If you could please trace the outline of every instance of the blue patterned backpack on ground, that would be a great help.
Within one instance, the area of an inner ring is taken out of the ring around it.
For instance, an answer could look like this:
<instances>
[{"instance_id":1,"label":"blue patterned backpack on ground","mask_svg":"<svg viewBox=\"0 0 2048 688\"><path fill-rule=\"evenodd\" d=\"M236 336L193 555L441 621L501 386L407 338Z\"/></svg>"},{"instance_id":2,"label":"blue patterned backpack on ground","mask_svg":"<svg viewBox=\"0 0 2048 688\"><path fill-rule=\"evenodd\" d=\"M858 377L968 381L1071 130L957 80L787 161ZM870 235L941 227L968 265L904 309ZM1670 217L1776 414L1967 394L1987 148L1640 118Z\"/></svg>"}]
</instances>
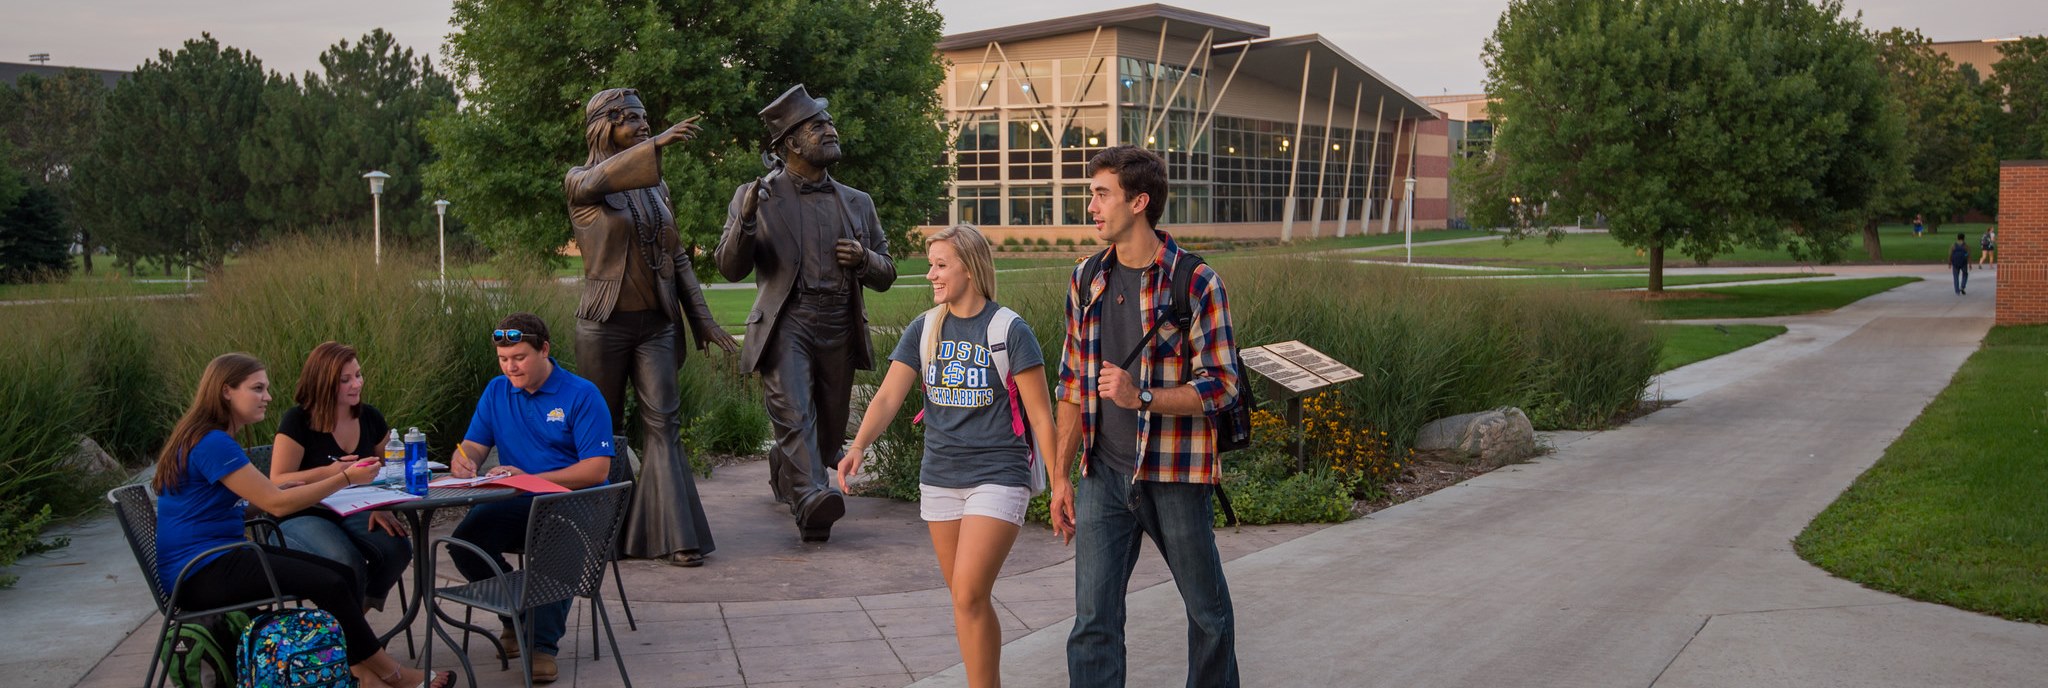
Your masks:
<instances>
[{"instance_id":1,"label":"blue patterned backpack on ground","mask_svg":"<svg viewBox=\"0 0 2048 688\"><path fill-rule=\"evenodd\" d=\"M242 688L356 688L357 684L349 669L344 636L337 621L327 612L316 609L291 609L268 613L258 617L242 637L237 657L237 675Z\"/></svg>"}]
</instances>

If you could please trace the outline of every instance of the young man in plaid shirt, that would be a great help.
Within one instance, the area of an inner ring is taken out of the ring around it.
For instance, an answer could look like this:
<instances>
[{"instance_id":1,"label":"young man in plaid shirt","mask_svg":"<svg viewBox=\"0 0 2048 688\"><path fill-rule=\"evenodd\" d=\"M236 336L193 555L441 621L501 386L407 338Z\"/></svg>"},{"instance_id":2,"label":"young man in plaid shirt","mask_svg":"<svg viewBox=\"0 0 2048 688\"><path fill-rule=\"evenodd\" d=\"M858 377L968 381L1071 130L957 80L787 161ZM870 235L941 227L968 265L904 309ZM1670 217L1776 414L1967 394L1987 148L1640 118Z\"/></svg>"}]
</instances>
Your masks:
<instances>
[{"instance_id":1,"label":"young man in plaid shirt","mask_svg":"<svg viewBox=\"0 0 2048 688\"><path fill-rule=\"evenodd\" d=\"M1125 592L1139 552L1141 534L1151 538L1168 564L1185 604L1189 623L1188 686L1238 686L1232 606L1214 540L1211 495L1221 476L1210 416L1230 406L1241 384L1231 363L1234 341L1224 284L1207 264L1196 267L1188 294L1171 294L1171 277L1178 261L1191 258L1164 232L1156 229L1166 204L1168 187L1162 158L1135 146L1119 146L1097 153L1087 165L1091 192L1090 212L1107 250L1096 273L1078 267L1069 287L1067 327L1056 397L1057 448L1048 458L1054 529L1076 544L1076 620L1067 644L1071 686L1124 686L1125 677ZM1168 299L1189 299L1193 330L1185 333L1171 321ZM1083 475L1077 490L1069 479L1068 460L1080 455ZM1145 350L1126 371L1120 367L1142 345Z\"/></svg>"}]
</instances>

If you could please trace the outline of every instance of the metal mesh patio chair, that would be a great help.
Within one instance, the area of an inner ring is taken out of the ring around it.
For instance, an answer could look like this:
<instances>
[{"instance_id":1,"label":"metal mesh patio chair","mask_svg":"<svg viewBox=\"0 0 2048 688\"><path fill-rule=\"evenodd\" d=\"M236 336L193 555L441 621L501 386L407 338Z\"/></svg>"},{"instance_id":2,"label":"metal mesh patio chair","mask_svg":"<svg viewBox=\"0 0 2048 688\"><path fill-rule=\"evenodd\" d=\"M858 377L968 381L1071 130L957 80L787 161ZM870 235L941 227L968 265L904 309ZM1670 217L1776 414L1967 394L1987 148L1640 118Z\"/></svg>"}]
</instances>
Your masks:
<instances>
[{"instance_id":1,"label":"metal mesh patio chair","mask_svg":"<svg viewBox=\"0 0 2048 688\"><path fill-rule=\"evenodd\" d=\"M463 585L432 590L429 630L452 648L466 647L469 632L490 635L489 631L445 616L438 607L443 600L513 620L526 686L532 686L533 631L522 614L536 607L581 597L589 599L610 644L624 685L631 685L601 598L604 568L615 548L633 483L623 482L601 487L534 497L528 520L522 568L512 572L496 571L493 577ZM489 556L474 544L452 537L435 538L434 545L468 550L496 569ZM464 642L459 645L442 625L444 620L464 628ZM475 673L466 653L457 652L473 687ZM425 665L432 666L431 638L425 653Z\"/></svg>"},{"instance_id":2,"label":"metal mesh patio chair","mask_svg":"<svg viewBox=\"0 0 2048 688\"><path fill-rule=\"evenodd\" d=\"M178 582L167 592L158 579L157 518L154 498L146 485L134 484L115 488L105 495L114 508L116 518L147 583L156 606L164 620L153 648L144 686L162 686L169 680L169 667L161 676L156 672L165 641L172 637L183 624L196 622L204 617L228 612L248 610L283 604L299 598L282 594L268 558L257 544L246 541L217 547L204 551L185 564L172 580ZM255 549L271 593L271 597L210 609L186 610L179 603L179 594L184 578L196 563L215 554L243 548Z\"/></svg>"}]
</instances>

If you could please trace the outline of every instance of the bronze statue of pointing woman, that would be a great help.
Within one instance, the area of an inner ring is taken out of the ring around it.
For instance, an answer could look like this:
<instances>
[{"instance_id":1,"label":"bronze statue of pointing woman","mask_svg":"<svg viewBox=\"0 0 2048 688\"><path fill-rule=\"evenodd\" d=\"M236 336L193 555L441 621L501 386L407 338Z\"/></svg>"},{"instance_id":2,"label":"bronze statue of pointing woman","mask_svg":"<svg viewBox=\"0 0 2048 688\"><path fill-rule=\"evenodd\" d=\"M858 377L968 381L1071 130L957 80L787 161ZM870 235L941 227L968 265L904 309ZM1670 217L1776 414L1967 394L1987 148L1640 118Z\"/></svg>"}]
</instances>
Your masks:
<instances>
[{"instance_id":1,"label":"bronze statue of pointing woman","mask_svg":"<svg viewBox=\"0 0 2048 688\"><path fill-rule=\"evenodd\" d=\"M715 546L679 435L677 373L689 350L682 339L687 329L699 350L711 345L733 353L737 343L714 322L679 236L669 193L660 173L661 149L692 140L700 131L694 117L655 133L636 90L607 88L586 103L587 161L567 172L564 183L574 233L584 259L583 292L576 313L576 372L596 384L610 409L615 434L624 432L625 388L630 380L638 403L642 466L626 523L623 548L629 556L664 559L685 567L699 565Z\"/></svg>"}]
</instances>

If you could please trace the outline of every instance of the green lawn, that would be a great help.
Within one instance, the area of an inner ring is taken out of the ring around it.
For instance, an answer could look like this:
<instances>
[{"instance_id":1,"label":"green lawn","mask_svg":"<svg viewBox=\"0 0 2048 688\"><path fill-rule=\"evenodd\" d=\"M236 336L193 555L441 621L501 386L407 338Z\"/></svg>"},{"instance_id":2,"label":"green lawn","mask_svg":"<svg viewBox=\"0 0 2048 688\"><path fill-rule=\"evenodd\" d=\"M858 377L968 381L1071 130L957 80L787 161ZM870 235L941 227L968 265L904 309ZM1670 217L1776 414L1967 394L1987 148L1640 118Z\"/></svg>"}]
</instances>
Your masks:
<instances>
[{"instance_id":1,"label":"green lawn","mask_svg":"<svg viewBox=\"0 0 2048 688\"><path fill-rule=\"evenodd\" d=\"M1685 291L1712 294L1717 297L1667 299L1648 302L1651 311L1660 319L1713 319L1781 316L1836 309L1872 295L1921 280L1915 277L1883 277L1865 279L1728 287Z\"/></svg>"},{"instance_id":2,"label":"green lawn","mask_svg":"<svg viewBox=\"0 0 2048 688\"><path fill-rule=\"evenodd\" d=\"M1638 268L1647 266L1647 258L1604 234L1569 234L1552 244L1539 238L1519 240L1512 243L1483 242L1417 247L1414 254L1417 259L1448 260L1510 267L1557 266L1607 268ZM1936 264L1945 263L1955 232L1966 234L1974 256L1978 239L1986 227L1982 224L1952 224L1944 227L1940 236L1911 237L1909 225L1886 225L1879 228L1886 263ZM1791 264L1796 262L1785 252L1740 248L1733 252L1715 259L1709 265L1774 264ZM1859 237L1852 239L1842 258L1849 263L1869 263ZM1696 265L1689 257L1667 252L1666 266L1683 267Z\"/></svg>"},{"instance_id":3,"label":"green lawn","mask_svg":"<svg viewBox=\"0 0 2048 688\"><path fill-rule=\"evenodd\" d=\"M1231 252L1238 255L1266 255L1330 251L1381 246L1397 246L1404 243L1405 236L1398 232L1390 234L1352 234L1342 238L1328 237L1317 239L1302 239L1306 234L1307 226L1297 219L1296 228L1297 240L1291 244L1268 246ZM1485 230L1450 229L1418 231L1414 233L1414 241L1418 243L1489 236L1492 232ZM1421 255L1419 247L1416 255Z\"/></svg>"},{"instance_id":4,"label":"green lawn","mask_svg":"<svg viewBox=\"0 0 2048 688\"><path fill-rule=\"evenodd\" d=\"M1772 325L1734 325L1718 328L1708 325L1678 325L1662 324L1655 327L1664 342L1656 372L1660 373L1746 348L1785 333L1788 328Z\"/></svg>"},{"instance_id":5,"label":"green lawn","mask_svg":"<svg viewBox=\"0 0 2048 688\"><path fill-rule=\"evenodd\" d=\"M1504 284L1520 286L1545 286L1599 290L1638 289L1647 287L1647 276L1642 274L1587 277L1528 278L1496 280ZM1668 286L1715 284L1720 283L1805 278L1831 276L1826 273L1762 273L1733 275L1721 274L1691 275L1667 275L1664 282Z\"/></svg>"},{"instance_id":6,"label":"green lawn","mask_svg":"<svg viewBox=\"0 0 2048 688\"><path fill-rule=\"evenodd\" d=\"M2048 495L2048 437L2043 436L2048 420L2048 365L2048 326L1995 328L1942 392L1867 471L1793 541L1801 557L1838 576L1898 595L2034 623L2048 622Z\"/></svg>"},{"instance_id":7,"label":"green lawn","mask_svg":"<svg viewBox=\"0 0 2048 688\"><path fill-rule=\"evenodd\" d=\"M13 300L31 300L61 298L89 298L184 293L187 286L181 283L140 282L124 279L105 279L101 273L95 273L95 277L82 279L75 277L70 282L0 285L0 301ZM197 289L202 285L196 284L192 288Z\"/></svg>"}]
</instances>

